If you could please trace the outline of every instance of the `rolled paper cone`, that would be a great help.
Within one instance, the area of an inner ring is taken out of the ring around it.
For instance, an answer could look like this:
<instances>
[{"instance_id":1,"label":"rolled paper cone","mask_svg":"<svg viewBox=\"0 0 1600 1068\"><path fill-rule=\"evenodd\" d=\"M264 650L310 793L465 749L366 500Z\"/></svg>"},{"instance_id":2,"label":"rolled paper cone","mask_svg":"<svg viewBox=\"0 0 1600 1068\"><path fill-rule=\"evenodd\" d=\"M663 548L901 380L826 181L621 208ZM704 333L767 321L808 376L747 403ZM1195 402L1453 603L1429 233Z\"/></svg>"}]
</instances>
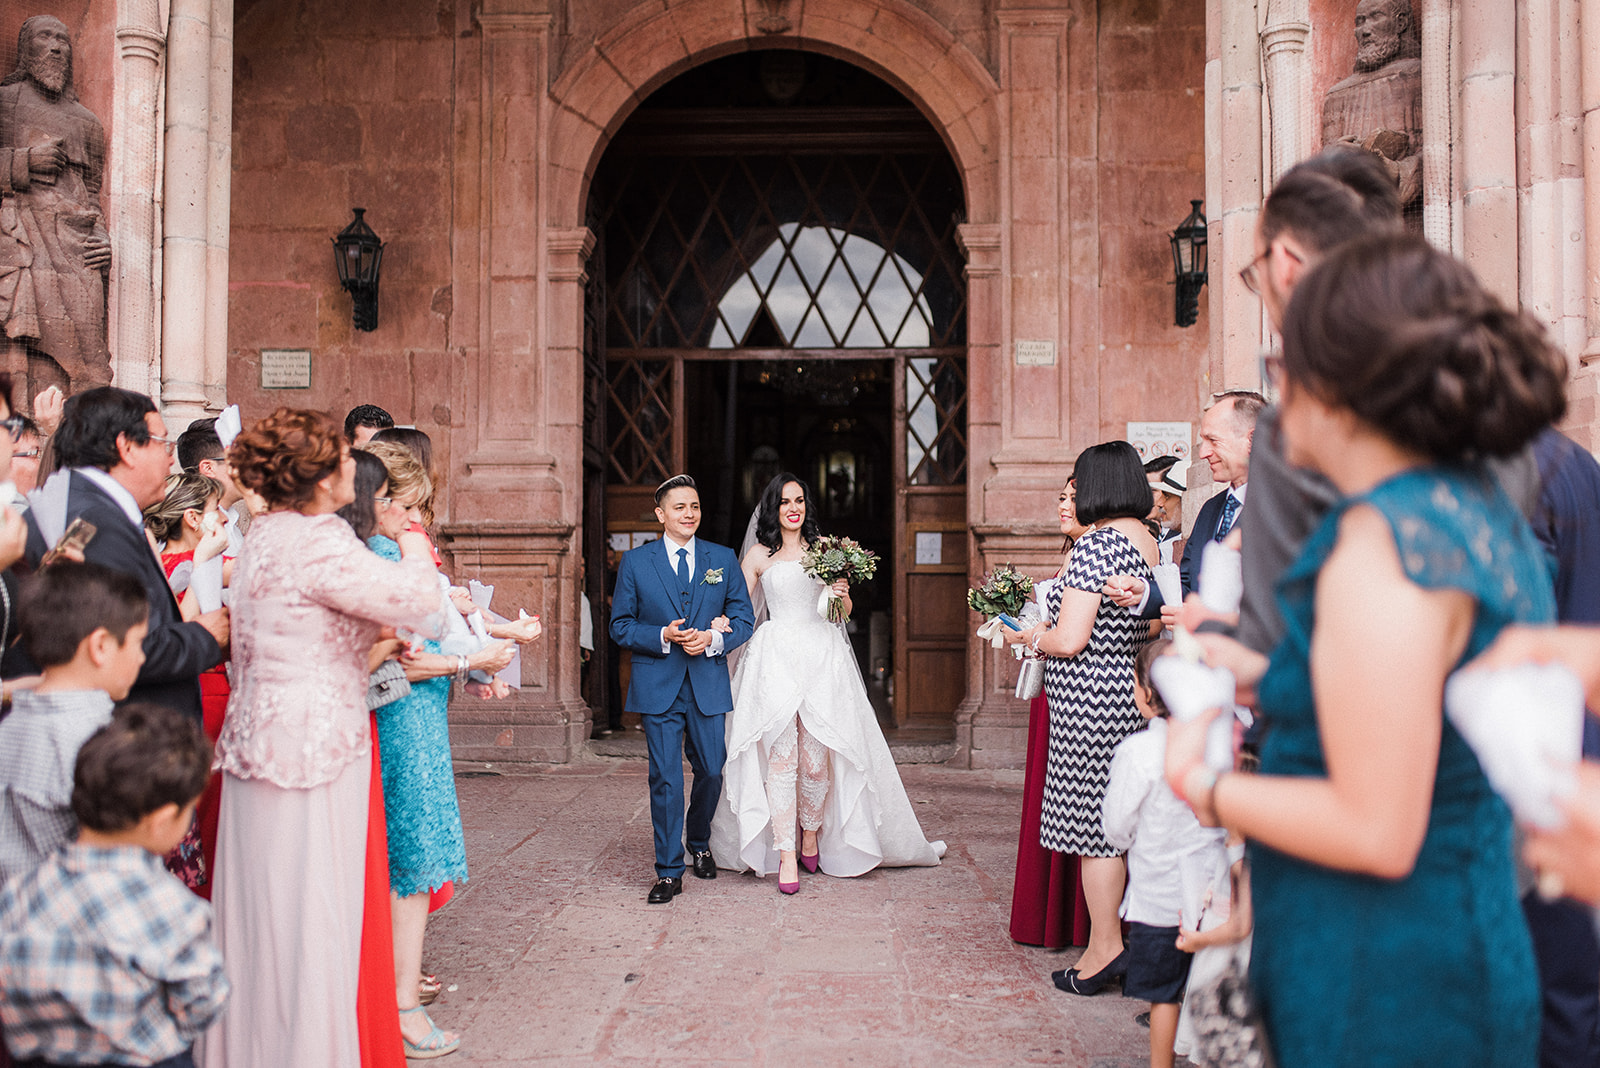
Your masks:
<instances>
[{"instance_id":1,"label":"rolled paper cone","mask_svg":"<svg viewBox=\"0 0 1600 1068\"><path fill-rule=\"evenodd\" d=\"M1219 543L1210 543L1204 547L1198 584L1201 599L1207 609L1215 613L1229 615L1238 612L1242 596L1242 563L1240 553Z\"/></svg>"},{"instance_id":2,"label":"rolled paper cone","mask_svg":"<svg viewBox=\"0 0 1600 1068\"><path fill-rule=\"evenodd\" d=\"M240 410L237 403L226 407L217 418L213 428L218 437L220 443L225 450L231 447L232 443L242 431L242 424Z\"/></svg>"},{"instance_id":3,"label":"rolled paper cone","mask_svg":"<svg viewBox=\"0 0 1600 1068\"><path fill-rule=\"evenodd\" d=\"M1180 605L1183 601L1181 570L1177 563L1157 564L1152 570L1164 603L1175 607Z\"/></svg>"},{"instance_id":4,"label":"rolled paper cone","mask_svg":"<svg viewBox=\"0 0 1600 1068\"><path fill-rule=\"evenodd\" d=\"M1519 821L1546 829L1559 829L1567 821L1557 802L1576 789L1576 767L1581 758L1584 694L1581 682L1562 664L1526 664L1504 669L1460 671L1451 676L1445 686L1445 709L1448 719L1472 749L1492 786L1504 799Z\"/></svg>"},{"instance_id":5,"label":"rolled paper cone","mask_svg":"<svg viewBox=\"0 0 1600 1068\"><path fill-rule=\"evenodd\" d=\"M1181 721L1190 721L1215 708L1232 709L1234 702L1236 682L1232 672L1224 668L1215 668L1175 656L1163 656L1156 659L1151 668L1151 679L1167 707L1175 718Z\"/></svg>"}]
</instances>

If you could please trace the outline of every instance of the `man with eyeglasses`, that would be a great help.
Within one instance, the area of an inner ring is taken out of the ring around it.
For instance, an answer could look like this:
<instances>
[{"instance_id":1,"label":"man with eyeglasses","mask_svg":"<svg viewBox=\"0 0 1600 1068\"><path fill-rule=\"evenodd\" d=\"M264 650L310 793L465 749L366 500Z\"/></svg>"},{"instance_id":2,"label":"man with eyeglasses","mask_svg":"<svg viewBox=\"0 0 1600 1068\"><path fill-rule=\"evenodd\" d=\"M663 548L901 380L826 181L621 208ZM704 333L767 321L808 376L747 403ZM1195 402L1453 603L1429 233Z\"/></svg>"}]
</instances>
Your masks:
<instances>
[{"instance_id":1,"label":"man with eyeglasses","mask_svg":"<svg viewBox=\"0 0 1600 1068\"><path fill-rule=\"evenodd\" d=\"M193 421L177 440L177 457L180 468L186 472L208 476L224 487L218 508L226 519L229 538L227 556L236 557L242 552L244 535L249 525L249 511L242 503L243 496L234 482L221 440L215 429L217 418L212 417Z\"/></svg>"},{"instance_id":2,"label":"man with eyeglasses","mask_svg":"<svg viewBox=\"0 0 1600 1068\"><path fill-rule=\"evenodd\" d=\"M18 494L24 496L37 487L43 442L37 425L34 420L26 416L19 416L19 431L15 439L12 457L11 475Z\"/></svg>"},{"instance_id":3,"label":"man with eyeglasses","mask_svg":"<svg viewBox=\"0 0 1600 1068\"><path fill-rule=\"evenodd\" d=\"M66 527L79 516L95 526L96 533L83 552L84 560L132 574L144 585L150 606L148 634L143 644L146 660L126 701L154 701L201 719L199 673L221 661L230 628L227 608L208 613L185 623L143 526L143 509L162 498L176 445L149 396L113 387L99 387L68 398L54 443L60 468L36 494L28 516L27 562L35 568L52 545L40 530L39 502L56 492L56 479L66 479ZM7 660L8 674L35 674L24 654Z\"/></svg>"}]
</instances>

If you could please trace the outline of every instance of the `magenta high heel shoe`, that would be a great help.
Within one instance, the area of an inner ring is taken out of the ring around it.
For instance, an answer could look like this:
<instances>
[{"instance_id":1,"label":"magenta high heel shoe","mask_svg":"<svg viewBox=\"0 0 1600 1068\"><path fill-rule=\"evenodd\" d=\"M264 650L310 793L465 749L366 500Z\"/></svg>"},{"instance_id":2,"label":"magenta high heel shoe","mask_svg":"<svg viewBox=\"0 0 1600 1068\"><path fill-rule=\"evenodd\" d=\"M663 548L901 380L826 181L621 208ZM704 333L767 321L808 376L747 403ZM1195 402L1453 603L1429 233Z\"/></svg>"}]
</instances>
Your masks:
<instances>
[{"instance_id":1,"label":"magenta high heel shoe","mask_svg":"<svg viewBox=\"0 0 1600 1068\"><path fill-rule=\"evenodd\" d=\"M797 893L800 887L799 881L789 882L784 882L780 880L778 883L778 887L781 893L787 895L792 895Z\"/></svg>"},{"instance_id":2,"label":"magenta high heel shoe","mask_svg":"<svg viewBox=\"0 0 1600 1068\"><path fill-rule=\"evenodd\" d=\"M820 858L819 853L809 855L801 854L797 857L801 866L809 873L815 874L819 870L820 862Z\"/></svg>"}]
</instances>

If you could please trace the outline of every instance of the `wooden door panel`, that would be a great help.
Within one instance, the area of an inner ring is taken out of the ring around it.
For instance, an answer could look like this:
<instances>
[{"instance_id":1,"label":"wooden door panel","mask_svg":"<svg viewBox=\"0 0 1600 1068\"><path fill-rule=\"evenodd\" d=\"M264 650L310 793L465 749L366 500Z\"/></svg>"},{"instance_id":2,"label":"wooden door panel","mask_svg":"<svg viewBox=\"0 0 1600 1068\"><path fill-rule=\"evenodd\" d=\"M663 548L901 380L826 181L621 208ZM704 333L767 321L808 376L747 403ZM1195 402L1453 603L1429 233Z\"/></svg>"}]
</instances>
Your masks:
<instances>
[{"instance_id":1,"label":"wooden door panel","mask_svg":"<svg viewBox=\"0 0 1600 1068\"><path fill-rule=\"evenodd\" d=\"M915 712L908 718L912 720L948 719L965 695L966 667L966 652L964 647L937 649L912 649L908 651L905 672L904 703Z\"/></svg>"},{"instance_id":2,"label":"wooden door panel","mask_svg":"<svg viewBox=\"0 0 1600 1068\"><path fill-rule=\"evenodd\" d=\"M968 614L965 574L913 574L907 576L907 594L911 606L906 637L909 643L935 642L948 644L952 635L961 635L963 647L965 643L964 629Z\"/></svg>"}]
</instances>

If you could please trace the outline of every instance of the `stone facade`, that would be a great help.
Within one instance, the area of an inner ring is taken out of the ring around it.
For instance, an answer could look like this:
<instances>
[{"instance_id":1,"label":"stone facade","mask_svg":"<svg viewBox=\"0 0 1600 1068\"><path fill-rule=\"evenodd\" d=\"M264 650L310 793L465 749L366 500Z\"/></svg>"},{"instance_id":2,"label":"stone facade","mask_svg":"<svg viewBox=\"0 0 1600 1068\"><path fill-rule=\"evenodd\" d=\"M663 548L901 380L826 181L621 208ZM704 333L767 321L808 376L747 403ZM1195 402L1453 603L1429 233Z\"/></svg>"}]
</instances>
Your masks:
<instances>
[{"instance_id":1,"label":"stone facade","mask_svg":"<svg viewBox=\"0 0 1600 1068\"><path fill-rule=\"evenodd\" d=\"M505 703L464 702L452 712L458 755L472 760L573 760L589 730L579 686L577 560L582 514L582 297L594 238L584 226L588 185L610 140L644 97L690 67L742 50L777 47L819 52L869 70L910 98L940 133L964 182L969 365L967 502L972 572L1009 561L1046 575L1059 564L1054 501L1077 452L1139 420L1194 421L1211 390L1257 383L1265 328L1259 305L1238 280L1263 192L1284 168L1317 147L1321 95L1351 69L1353 0L666 0L175 0L169 8L152 0L53 0L0 24L1 41L27 13L59 14L80 42L79 83L92 110L111 119L108 211L118 255L111 314L118 382L158 393L176 424L233 400L251 417L282 403L342 411L369 401L432 434L445 477L441 537L459 575L495 583L506 602L543 615L547 639L524 659L525 689ZM1416 0L1423 36L1426 224L1431 238L1459 251L1555 325L1575 358L1574 432L1591 447L1600 437L1591 359L1600 353L1600 242L1584 242L1584 211L1600 219L1600 73L1600 39L1578 47L1577 4L1482 5L1461 0ZM973 642L956 726L959 763L1015 767L1023 756L1027 710L1010 696L1010 662ZM386 242L377 331L354 332L328 244L358 205ZM1203 194L1211 227L1210 279L1196 328L1173 327L1169 232ZM262 389L262 350L310 349L311 389ZM1019 340L1054 341L1054 366L1018 365Z\"/></svg>"}]
</instances>

